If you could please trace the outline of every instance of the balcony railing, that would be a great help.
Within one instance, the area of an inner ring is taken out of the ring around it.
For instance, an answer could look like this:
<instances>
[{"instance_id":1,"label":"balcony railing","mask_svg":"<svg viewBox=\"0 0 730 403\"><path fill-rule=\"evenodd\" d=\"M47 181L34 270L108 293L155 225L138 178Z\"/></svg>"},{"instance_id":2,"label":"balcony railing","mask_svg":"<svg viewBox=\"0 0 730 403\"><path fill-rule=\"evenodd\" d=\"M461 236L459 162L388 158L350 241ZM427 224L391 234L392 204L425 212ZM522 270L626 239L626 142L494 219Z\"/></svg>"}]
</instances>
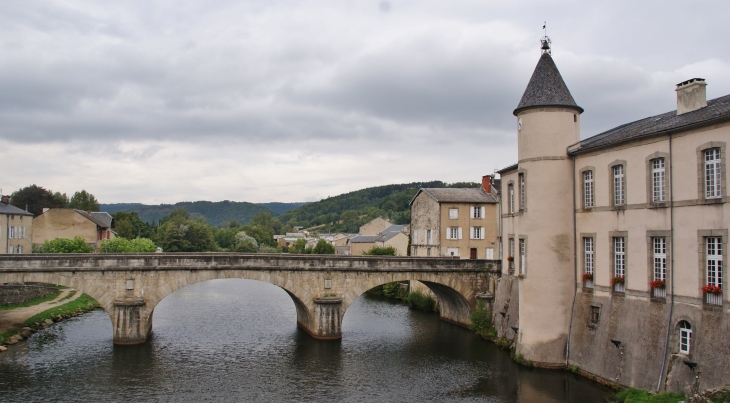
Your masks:
<instances>
[{"instance_id":1,"label":"balcony railing","mask_svg":"<svg viewBox=\"0 0 730 403\"><path fill-rule=\"evenodd\" d=\"M616 283L618 284L614 284L614 292L619 292L624 293L625 291L625 284L623 283Z\"/></svg>"},{"instance_id":2,"label":"balcony railing","mask_svg":"<svg viewBox=\"0 0 730 403\"><path fill-rule=\"evenodd\" d=\"M666 288L654 288L652 291L652 297L655 298L666 298Z\"/></svg>"},{"instance_id":3,"label":"balcony railing","mask_svg":"<svg viewBox=\"0 0 730 403\"><path fill-rule=\"evenodd\" d=\"M705 295L705 301L707 305L711 305L722 306L723 302L723 294L707 293Z\"/></svg>"}]
</instances>

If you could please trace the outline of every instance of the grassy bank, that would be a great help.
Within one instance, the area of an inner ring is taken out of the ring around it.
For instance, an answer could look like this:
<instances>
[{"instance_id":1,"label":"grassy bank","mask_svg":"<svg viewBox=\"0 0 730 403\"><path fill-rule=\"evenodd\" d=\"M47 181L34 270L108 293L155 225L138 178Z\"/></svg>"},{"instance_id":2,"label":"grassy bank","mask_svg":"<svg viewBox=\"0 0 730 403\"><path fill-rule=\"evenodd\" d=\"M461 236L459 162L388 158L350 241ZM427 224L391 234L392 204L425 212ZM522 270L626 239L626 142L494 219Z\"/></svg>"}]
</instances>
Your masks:
<instances>
[{"instance_id":1,"label":"grassy bank","mask_svg":"<svg viewBox=\"0 0 730 403\"><path fill-rule=\"evenodd\" d=\"M89 311L97 309L100 307L97 301L85 294L77 299L47 310L29 318L20 326L0 334L0 344L4 343L14 335L19 333L23 327L28 327L32 329L37 330L42 328L46 320L58 321L68 317L76 316Z\"/></svg>"},{"instance_id":2,"label":"grassy bank","mask_svg":"<svg viewBox=\"0 0 730 403\"><path fill-rule=\"evenodd\" d=\"M431 296L419 291L409 291L409 287L401 287L401 285L406 283L391 282L367 291L368 294L386 297L387 298L399 300L407 304L412 308L426 312L438 312L436 302Z\"/></svg>"},{"instance_id":3,"label":"grassy bank","mask_svg":"<svg viewBox=\"0 0 730 403\"><path fill-rule=\"evenodd\" d=\"M643 390L633 388L629 388L621 391L616 394L614 403L678 403L684 400L686 396L674 393L668 393L652 394Z\"/></svg>"}]
</instances>

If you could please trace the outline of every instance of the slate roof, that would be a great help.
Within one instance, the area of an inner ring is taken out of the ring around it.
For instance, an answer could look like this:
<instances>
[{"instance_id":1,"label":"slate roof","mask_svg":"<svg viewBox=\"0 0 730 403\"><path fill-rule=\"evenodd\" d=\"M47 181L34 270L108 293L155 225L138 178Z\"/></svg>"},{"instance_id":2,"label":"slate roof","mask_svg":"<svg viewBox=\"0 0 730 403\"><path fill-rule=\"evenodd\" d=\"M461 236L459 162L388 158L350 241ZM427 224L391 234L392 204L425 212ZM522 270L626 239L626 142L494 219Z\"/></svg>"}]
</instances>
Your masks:
<instances>
[{"instance_id":1,"label":"slate roof","mask_svg":"<svg viewBox=\"0 0 730 403\"><path fill-rule=\"evenodd\" d=\"M101 228L111 228L113 219L108 213L104 212L93 212L90 214L85 211L81 210L73 209L75 211L91 221Z\"/></svg>"},{"instance_id":2,"label":"slate roof","mask_svg":"<svg viewBox=\"0 0 730 403\"><path fill-rule=\"evenodd\" d=\"M350 238L349 243L365 243L384 242L389 240L402 233L401 231L392 231L386 232L384 231L377 235L358 235Z\"/></svg>"},{"instance_id":3,"label":"slate roof","mask_svg":"<svg viewBox=\"0 0 730 403\"><path fill-rule=\"evenodd\" d=\"M664 134L668 132L686 130L696 127L730 119L730 94L708 101L706 107L680 115L676 115L676 110L662 114L645 118L637 121L625 124L581 141L568 148L569 154L576 154L586 151L616 144L648 136Z\"/></svg>"},{"instance_id":4,"label":"slate roof","mask_svg":"<svg viewBox=\"0 0 730 403\"><path fill-rule=\"evenodd\" d=\"M539 107L556 106L569 107L578 110L581 114L584 110L577 105L561 76L550 54L543 52L524 93L517 107L513 113L515 116L521 111L533 107Z\"/></svg>"},{"instance_id":5,"label":"slate roof","mask_svg":"<svg viewBox=\"0 0 730 403\"><path fill-rule=\"evenodd\" d=\"M10 204L0 203L0 214L11 215L16 215L33 216L33 214L20 208L14 206Z\"/></svg>"},{"instance_id":6,"label":"slate roof","mask_svg":"<svg viewBox=\"0 0 730 403\"><path fill-rule=\"evenodd\" d=\"M497 199L493 194L485 192L483 188L420 188L409 204L410 206L421 192L425 193L435 200L440 203L498 203Z\"/></svg>"},{"instance_id":7,"label":"slate roof","mask_svg":"<svg viewBox=\"0 0 730 403\"><path fill-rule=\"evenodd\" d=\"M496 172L502 174L510 171L515 170L518 168L518 164L517 163L506 167L502 169ZM501 181L500 184L501 186Z\"/></svg>"}]
</instances>

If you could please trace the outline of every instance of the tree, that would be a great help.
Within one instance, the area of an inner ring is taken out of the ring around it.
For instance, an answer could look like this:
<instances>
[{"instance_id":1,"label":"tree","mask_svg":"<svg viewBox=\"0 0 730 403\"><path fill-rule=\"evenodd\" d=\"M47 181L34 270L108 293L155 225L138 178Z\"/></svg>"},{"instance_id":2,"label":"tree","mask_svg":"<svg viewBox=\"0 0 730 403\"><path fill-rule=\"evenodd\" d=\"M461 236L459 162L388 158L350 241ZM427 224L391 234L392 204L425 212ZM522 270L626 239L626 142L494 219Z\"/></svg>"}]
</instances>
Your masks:
<instances>
[{"instance_id":1,"label":"tree","mask_svg":"<svg viewBox=\"0 0 730 403\"><path fill-rule=\"evenodd\" d=\"M124 238L118 237L110 240L105 240L101 242L100 249L100 253L135 253L156 252L157 247L152 240L145 238L138 238L131 240Z\"/></svg>"},{"instance_id":2,"label":"tree","mask_svg":"<svg viewBox=\"0 0 730 403\"><path fill-rule=\"evenodd\" d=\"M289 249L289 253L298 254L304 254L305 252L307 241L303 238L298 238L294 243Z\"/></svg>"},{"instance_id":3,"label":"tree","mask_svg":"<svg viewBox=\"0 0 730 403\"><path fill-rule=\"evenodd\" d=\"M396 250L395 248L391 246L385 247L374 246L368 250L363 252L363 255L369 255L390 256L395 256L396 254Z\"/></svg>"},{"instance_id":4,"label":"tree","mask_svg":"<svg viewBox=\"0 0 730 403\"><path fill-rule=\"evenodd\" d=\"M42 253L89 253L93 252L93 248L85 242L83 238L78 236L73 239L61 238L57 238L45 241L42 246Z\"/></svg>"},{"instance_id":5,"label":"tree","mask_svg":"<svg viewBox=\"0 0 730 403\"><path fill-rule=\"evenodd\" d=\"M246 233L256 239L259 246L264 244L275 247L276 243L273 237L275 233L273 229L269 227L260 225L247 225L243 227L243 228Z\"/></svg>"},{"instance_id":6,"label":"tree","mask_svg":"<svg viewBox=\"0 0 730 403\"><path fill-rule=\"evenodd\" d=\"M80 210L89 211L100 211L100 205L97 199L91 194L84 190L79 191L81 192L75 192L68 203L68 207Z\"/></svg>"},{"instance_id":7,"label":"tree","mask_svg":"<svg viewBox=\"0 0 730 403\"><path fill-rule=\"evenodd\" d=\"M139 237L142 238L150 238L152 235L152 228L140 219L137 212L126 212L121 211L111 214L115 222L115 232L121 237L132 240Z\"/></svg>"},{"instance_id":8,"label":"tree","mask_svg":"<svg viewBox=\"0 0 730 403\"><path fill-rule=\"evenodd\" d=\"M160 221L165 223L159 227L156 236L156 242L167 252L196 252L215 251L220 250L214 240L212 231L210 227L204 223L204 220L188 220L189 214L185 209L174 209L170 216L164 218Z\"/></svg>"},{"instance_id":9,"label":"tree","mask_svg":"<svg viewBox=\"0 0 730 403\"><path fill-rule=\"evenodd\" d=\"M334 254L335 252L334 246L325 240L324 239L320 239L315 246L312 251L313 254Z\"/></svg>"},{"instance_id":10,"label":"tree","mask_svg":"<svg viewBox=\"0 0 730 403\"><path fill-rule=\"evenodd\" d=\"M235 240L231 248L231 250L235 252L250 253L256 253L258 250L258 244L256 240L252 237L246 234L246 232L242 230L235 234Z\"/></svg>"},{"instance_id":11,"label":"tree","mask_svg":"<svg viewBox=\"0 0 730 403\"><path fill-rule=\"evenodd\" d=\"M42 214L44 208L61 208L66 207L68 200L67 195L56 192L56 193L34 184L33 185L22 188L12 193L10 199L10 204L19 208L25 209L36 216Z\"/></svg>"}]
</instances>

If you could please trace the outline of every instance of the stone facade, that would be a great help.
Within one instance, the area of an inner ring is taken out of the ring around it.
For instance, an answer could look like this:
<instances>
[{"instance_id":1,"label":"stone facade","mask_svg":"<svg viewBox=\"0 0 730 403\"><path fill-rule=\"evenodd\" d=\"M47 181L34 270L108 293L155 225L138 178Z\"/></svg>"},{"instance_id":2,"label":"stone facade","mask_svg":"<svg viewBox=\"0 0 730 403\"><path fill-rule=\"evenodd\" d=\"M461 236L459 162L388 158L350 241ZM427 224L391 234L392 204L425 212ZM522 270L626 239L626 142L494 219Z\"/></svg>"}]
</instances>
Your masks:
<instances>
[{"instance_id":1,"label":"stone facade","mask_svg":"<svg viewBox=\"0 0 730 403\"><path fill-rule=\"evenodd\" d=\"M57 238L63 238L72 239L78 236L84 239L85 242L97 251L102 240L107 240L115 237L110 224L96 221L87 213L72 209L52 208L35 218L34 222L35 230L33 236L33 244L43 244L43 242ZM109 222L111 222L111 217L109 217Z\"/></svg>"},{"instance_id":2,"label":"stone facade","mask_svg":"<svg viewBox=\"0 0 730 403\"><path fill-rule=\"evenodd\" d=\"M311 255L251 255L224 253L194 254L165 254L140 255L58 256L0 257L0 282L30 281L69 286L86 293L98 301L109 314L114 327L114 342L118 344L134 344L144 342L152 328L152 317L155 306L167 295L189 284L213 279L238 278L269 282L282 288L291 296L296 308L298 325L314 337L322 339L341 339L341 321L348 307L365 291L385 283L415 280L422 282L438 297L441 309L440 316L444 320L465 326L470 323L469 315L476 302L477 294L493 292L494 277L499 275L499 261L407 258L402 257Z\"/></svg>"},{"instance_id":3,"label":"stone facade","mask_svg":"<svg viewBox=\"0 0 730 403\"><path fill-rule=\"evenodd\" d=\"M33 219L33 214L9 204L9 196L1 196L0 205L0 254L27 254L32 253Z\"/></svg>"}]
</instances>

